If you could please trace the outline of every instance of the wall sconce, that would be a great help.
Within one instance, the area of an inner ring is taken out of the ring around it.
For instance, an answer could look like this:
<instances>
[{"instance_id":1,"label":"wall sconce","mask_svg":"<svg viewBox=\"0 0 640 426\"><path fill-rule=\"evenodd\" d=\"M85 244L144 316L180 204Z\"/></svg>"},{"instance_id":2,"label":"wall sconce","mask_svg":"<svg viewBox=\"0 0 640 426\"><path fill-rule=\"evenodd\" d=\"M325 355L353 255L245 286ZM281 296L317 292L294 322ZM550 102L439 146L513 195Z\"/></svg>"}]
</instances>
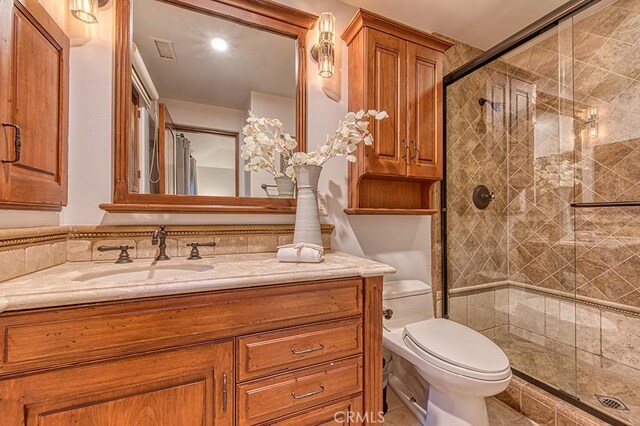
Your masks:
<instances>
[{"instance_id":1,"label":"wall sconce","mask_svg":"<svg viewBox=\"0 0 640 426\"><path fill-rule=\"evenodd\" d=\"M324 78L328 78L332 77L334 73L335 53L335 17L329 11L321 14L318 21L319 33L319 39L317 44L312 47L311 52L312 59L318 64L318 75Z\"/></svg>"},{"instance_id":2,"label":"wall sconce","mask_svg":"<svg viewBox=\"0 0 640 426\"><path fill-rule=\"evenodd\" d=\"M97 15L98 8L106 5L110 0L69 0L69 9L71 14L76 18L81 21L89 24L93 24L98 22Z\"/></svg>"},{"instance_id":3,"label":"wall sconce","mask_svg":"<svg viewBox=\"0 0 640 426\"><path fill-rule=\"evenodd\" d=\"M596 108L590 108L588 112L586 125L587 123L588 134L590 138L594 138L598 136L598 114Z\"/></svg>"}]
</instances>

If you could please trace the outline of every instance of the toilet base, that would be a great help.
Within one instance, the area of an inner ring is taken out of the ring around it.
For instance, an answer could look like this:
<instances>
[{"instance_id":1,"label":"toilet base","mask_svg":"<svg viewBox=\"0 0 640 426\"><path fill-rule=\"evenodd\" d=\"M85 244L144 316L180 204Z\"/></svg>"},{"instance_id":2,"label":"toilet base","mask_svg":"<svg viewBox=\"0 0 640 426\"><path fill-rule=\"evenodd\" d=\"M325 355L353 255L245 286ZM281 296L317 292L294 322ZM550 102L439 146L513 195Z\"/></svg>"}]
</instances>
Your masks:
<instances>
[{"instance_id":1,"label":"toilet base","mask_svg":"<svg viewBox=\"0 0 640 426\"><path fill-rule=\"evenodd\" d=\"M432 385L429 390L429 396L427 405L425 426L489 426L489 422L486 401L485 397L472 396L441 391Z\"/></svg>"}]
</instances>

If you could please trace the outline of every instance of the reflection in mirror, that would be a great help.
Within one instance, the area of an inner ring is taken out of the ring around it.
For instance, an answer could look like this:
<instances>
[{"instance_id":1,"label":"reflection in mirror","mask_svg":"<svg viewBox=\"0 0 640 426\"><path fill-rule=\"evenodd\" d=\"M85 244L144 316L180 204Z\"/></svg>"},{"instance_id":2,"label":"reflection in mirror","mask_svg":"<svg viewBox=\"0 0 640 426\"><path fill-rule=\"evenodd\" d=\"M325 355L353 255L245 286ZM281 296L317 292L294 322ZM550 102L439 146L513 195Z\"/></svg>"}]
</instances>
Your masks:
<instances>
[{"instance_id":1,"label":"reflection in mirror","mask_svg":"<svg viewBox=\"0 0 640 426\"><path fill-rule=\"evenodd\" d=\"M132 77L131 122L129 133L129 192L144 194L194 195L256 197L280 196L293 197L291 193L274 194L274 177L267 173L251 173L244 171L244 161L237 155L242 140L242 128L250 110L259 116L277 118L283 122L287 133L296 135L297 53L297 42L295 38L256 28L158 0L132 0Z\"/></svg>"}]
</instances>

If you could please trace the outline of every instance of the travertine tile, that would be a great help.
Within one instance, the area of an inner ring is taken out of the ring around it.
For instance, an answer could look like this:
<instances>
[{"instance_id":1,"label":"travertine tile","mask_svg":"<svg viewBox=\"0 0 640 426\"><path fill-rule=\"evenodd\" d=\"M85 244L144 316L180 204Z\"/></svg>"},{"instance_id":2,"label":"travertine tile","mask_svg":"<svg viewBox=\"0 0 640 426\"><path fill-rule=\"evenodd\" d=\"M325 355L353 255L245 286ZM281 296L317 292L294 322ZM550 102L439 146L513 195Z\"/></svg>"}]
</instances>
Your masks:
<instances>
[{"instance_id":1,"label":"travertine tile","mask_svg":"<svg viewBox=\"0 0 640 426\"><path fill-rule=\"evenodd\" d=\"M246 236L225 236L221 237L216 237L215 240L216 243L215 254L234 254L247 253L248 249L248 240Z\"/></svg>"},{"instance_id":2,"label":"travertine tile","mask_svg":"<svg viewBox=\"0 0 640 426\"><path fill-rule=\"evenodd\" d=\"M602 311L602 325L603 329L602 338L602 355L606 358L613 360L632 367L637 367L640 363L640 336L640 319L635 317L627 316L614 312Z\"/></svg>"},{"instance_id":3,"label":"travertine tile","mask_svg":"<svg viewBox=\"0 0 640 426\"><path fill-rule=\"evenodd\" d=\"M248 235L248 252L252 253L269 252L274 252L277 250L278 242L278 236L276 235L264 234L266 235Z\"/></svg>"},{"instance_id":4,"label":"travertine tile","mask_svg":"<svg viewBox=\"0 0 640 426\"><path fill-rule=\"evenodd\" d=\"M467 296L456 296L450 298L449 303L449 318L454 321L464 325L468 325L467 314Z\"/></svg>"},{"instance_id":5,"label":"travertine tile","mask_svg":"<svg viewBox=\"0 0 640 426\"><path fill-rule=\"evenodd\" d=\"M534 343L543 347L546 343L546 339L544 335L538 334L533 332L510 324L508 329L510 333L515 335L530 342Z\"/></svg>"},{"instance_id":6,"label":"travertine tile","mask_svg":"<svg viewBox=\"0 0 640 426\"><path fill-rule=\"evenodd\" d=\"M533 392L530 388L524 387L522 394L522 413L527 417L542 426L551 426L555 425L555 411L554 407L540 400L537 393Z\"/></svg>"},{"instance_id":7,"label":"travertine tile","mask_svg":"<svg viewBox=\"0 0 640 426\"><path fill-rule=\"evenodd\" d=\"M294 243L293 242L293 235L278 235L278 246L286 245Z\"/></svg>"},{"instance_id":8,"label":"travertine tile","mask_svg":"<svg viewBox=\"0 0 640 426\"><path fill-rule=\"evenodd\" d=\"M510 324L514 325L522 329L530 331L543 336L545 332L545 318L544 314L545 310L545 296L527 292L517 288L509 287L509 306Z\"/></svg>"},{"instance_id":9,"label":"travertine tile","mask_svg":"<svg viewBox=\"0 0 640 426\"><path fill-rule=\"evenodd\" d=\"M560 300L556 298L550 297L545 297L545 336L551 339L559 340L560 332Z\"/></svg>"},{"instance_id":10,"label":"travertine tile","mask_svg":"<svg viewBox=\"0 0 640 426\"><path fill-rule=\"evenodd\" d=\"M497 327L509 324L509 292L508 288L502 288L495 291L495 326Z\"/></svg>"},{"instance_id":11,"label":"travertine tile","mask_svg":"<svg viewBox=\"0 0 640 426\"><path fill-rule=\"evenodd\" d=\"M486 330L495 326L495 295L493 290L489 290L467 296L467 325L475 330Z\"/></svg>"},{"instance_id":12,"label":"travertine tile","mask_svg":"<svg viewBox=\"0 0 640 426\"><path fill-rule=\"evenodd\" d=\"M68 246L67 241L58 242L53 244L53 256L54 264L57 265L65 263L67 260L67 254Z\"/></svg>"},{"instance_id":13,"label":"travertine tile","mask_svg":"<svg viewBox=\"0 0 640 426\"><path fill-rule=\"evenodd\" d=\"M37 245L26 248L26 262L27 274L54 266L53 244L44 244L42 245Z\"/></svg>"},{"instance_id":14,"label":"travertine tile","mask_svg":"<svg viewBox=\"0 0 640 426\"><path fill-rule=\"evenodd\" d=\"M74 262L79 261L90 261L92 256L92 245L91 241L87 240L69 240L67 243L67 259Z\"/></svg>"},{"instance_id":15,"label":"travertine tile","mask_svg":"<svg viewBox=\"0 0 640 426\"><path fill-rule=\"evenodd\" d=\"M576 303L563 300L560 303L560 319L559 340L563 343L572 346L576 346Z\"/></svg>"},{"instance_id":16,"label":"travertine tile","mask_svg":"<svg viewBox=\"0 0 640 426\"><path fill-rule=\"evenodd\" d=\"M596 308L577 304L576 309L576 346L580 349L596 354L601 354L601 344L600 339L601 331L600 310Z\"/></svg>"},{"instance_id":17,"label":"travertine tile","mask_svg":"<svg viewBox=\"0 0 640 426\"><path fill-rule=\"evenodd\" d=\"M10 250L0 251L0 281L7 280L27 273L26 262L26 251L23 249L16 249L14 250Z\"/></svg>"}]
</instances>

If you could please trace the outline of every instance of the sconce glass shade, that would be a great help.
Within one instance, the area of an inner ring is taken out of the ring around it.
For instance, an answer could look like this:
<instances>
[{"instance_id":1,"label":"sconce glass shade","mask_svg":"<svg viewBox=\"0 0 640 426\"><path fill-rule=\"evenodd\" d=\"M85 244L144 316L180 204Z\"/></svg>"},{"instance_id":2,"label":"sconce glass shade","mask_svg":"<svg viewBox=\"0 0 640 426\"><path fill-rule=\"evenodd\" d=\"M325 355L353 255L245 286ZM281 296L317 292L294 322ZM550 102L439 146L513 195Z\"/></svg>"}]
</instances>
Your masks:
<instances>
[{"instance_id":1,"label":"sconce glass shade","mask_svg":"<svg viewBox=\"0 0 640 426\"><path fill-rule=\"evenodd\" d=\"M318 72L320 77L325 78L329 78L333 76L334 72L335 50L333 43L327 42L323 42L318 45Z\"/></svg>"},{"instance_id":2,"label":"sconce glass shade","mask_svg":"<svg viewBox=\"0 0 640 426\"><path fill-rule=\"evenodd\" d=\"M319 31L319 43L328 42L335 43L335 18L333 14L329 12L325 12L320 15L318 23Z\"/></svg>"},{"instance_id":3,"label":"sconce glass shade","mask_svg":"<svg viewBox=\"0 0 640 426\"><path fill-rule=\"evenodd\" d=\"M69 0L69 9L72 15L79 20L89 24L97 23L98 0Z\"/></svg>"},{"instance_id":4,"label":"sconce glass shade","mask_svg":"<svg viewBox=\"0 0 640 426\"><path fill-rule=\"evenodd\" d=\"M321 78L328 78L332 77L334 73L335 51L335 17L329 11L321 14L318 21L319 39L317 43L312 50L312 56L318 64L318 73Z\"/></svg>"}]
</instances>

